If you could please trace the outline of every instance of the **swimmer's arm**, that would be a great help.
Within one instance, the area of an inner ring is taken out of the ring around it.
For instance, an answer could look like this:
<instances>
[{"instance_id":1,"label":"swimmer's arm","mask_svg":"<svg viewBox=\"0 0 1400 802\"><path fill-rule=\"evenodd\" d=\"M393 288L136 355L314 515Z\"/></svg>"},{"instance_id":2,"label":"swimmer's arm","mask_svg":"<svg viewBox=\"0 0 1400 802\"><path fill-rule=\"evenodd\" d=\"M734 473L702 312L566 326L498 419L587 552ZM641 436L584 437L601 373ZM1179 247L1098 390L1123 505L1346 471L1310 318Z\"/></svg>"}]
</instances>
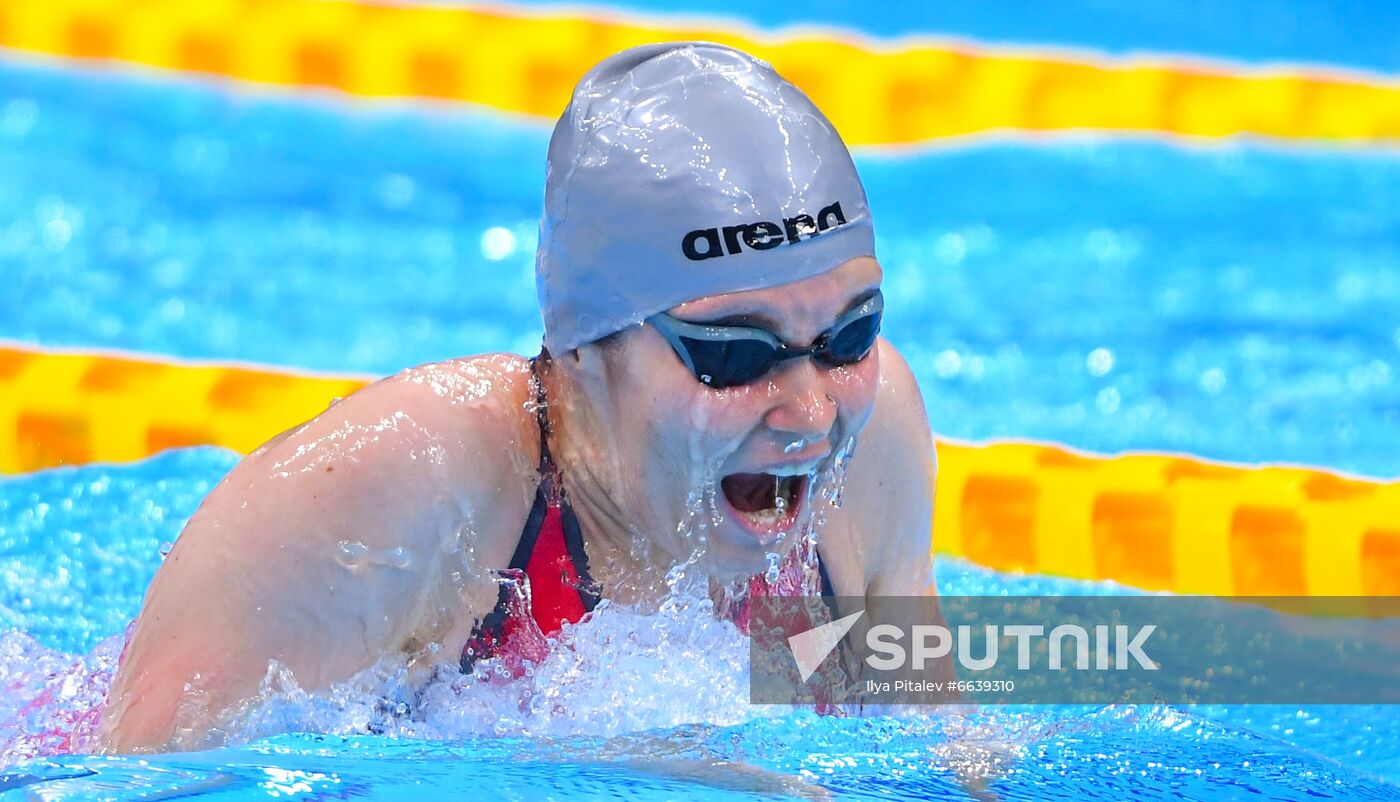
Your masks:
<instances>
[{"instance_id":1,"label":"swimmer's arm","mask_svg":"<svg viewBox=\"0 0 1400 802\"><path fill-rule=\"evenodd\" d=\"M467 556L474 548L478 564L504 564L514 546L504 534L524 520L530 503L506 442L531 442L508 411L513 402L487 403L501 390L473 398L473 382L494 380L469 372L465 361L415 369L375 384L339 402L307 424L281 436L243 460L203 502L151 584L104 714L102 746L107 752L200 747L223 713L256 694L272 659L288 667L302 688L318 688L345 678L385 657L420 651L430 641L443 643L443 656L465 643L474 608L494 602L494 587L465 586L454 577L477 575ZM493 381L508 384L516 379L504 374Z\"/></svg>"}]
</instances>

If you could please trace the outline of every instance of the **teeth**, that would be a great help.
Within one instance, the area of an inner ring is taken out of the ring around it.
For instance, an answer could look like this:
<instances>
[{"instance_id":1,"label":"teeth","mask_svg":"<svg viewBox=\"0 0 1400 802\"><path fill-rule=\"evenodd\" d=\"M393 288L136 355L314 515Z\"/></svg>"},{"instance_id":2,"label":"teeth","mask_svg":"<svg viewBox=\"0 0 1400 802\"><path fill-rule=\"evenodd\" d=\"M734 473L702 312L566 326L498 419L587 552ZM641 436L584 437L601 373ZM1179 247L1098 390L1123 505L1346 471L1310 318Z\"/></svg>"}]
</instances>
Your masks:
<instances>
[{"instance_id":1,"label":"teeth","mask_svg":"<svg viewBox=\"0 0 1400 802\"><path fill-rule=\"evenodd\" d=\"M768 527L774 526L786 520L787 516L783 511L776 509L768 509L747 514L750 519L761 526Z\"/></svg>"},{"instance_id":2,"label":"teeth","mask_svg":"<svg viewBox=\"0 0 1400 802\"><path fill-rule=\"evenodd\" d=\"M804 502L805 494L799 498L799 489L802 485L802 477L806 477L808 482L813 481L811 472L801 470L805 465L797 465L766 472L773 478L770 506L759 510L734 510L740 515L758 529L776 533L793 524L798 506Z\"/></svg>"},{"instance_id":3,"label":"teeth","mask_svg":"<svg viewBox=\"0 0 1400 802\"><path fill-rule=\"evenodd\" d=\"M742 513L750 520L761 528L775 529L788 522L791 516L791 509L792 503L788 497L795 490L794 480L786 476L775 476L773 506L761 510Z\"/></svg>"}]
</instances>

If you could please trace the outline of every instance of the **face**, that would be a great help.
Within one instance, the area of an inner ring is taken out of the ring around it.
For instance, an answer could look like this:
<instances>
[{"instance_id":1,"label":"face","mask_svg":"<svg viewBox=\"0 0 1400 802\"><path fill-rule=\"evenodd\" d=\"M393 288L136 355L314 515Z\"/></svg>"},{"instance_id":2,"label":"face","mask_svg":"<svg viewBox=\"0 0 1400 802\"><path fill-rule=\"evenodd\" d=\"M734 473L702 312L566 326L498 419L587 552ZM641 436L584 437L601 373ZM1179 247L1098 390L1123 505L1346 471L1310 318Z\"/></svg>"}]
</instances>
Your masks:
<instances>
[{"instance_id":1,"label":"face","mask_svg":"<svg viewBox=\"0 0 1400 802\"><path fill-rule=\"evenodd\" d=\"M654 325L633 327L604 344L580 348L573 388L587 397L594 425L607 433L607 448L598 448L585 463L636 540L677 560L696 554L710 573L720 578L740 578L764 571L770 553L784 554L813 514L818 490L831 480L837 456L861 432L873 409L879 372L879 347L854 364L833 367L807 356L784 361L750 383L717 389L700 382ZM766 330L790 347L808 346L879 287L882 275L877 260L862 256L816 277L779 287L707 297L671 308L671 317L684 322L746 326Z\"/></svg>"}]
</instances>

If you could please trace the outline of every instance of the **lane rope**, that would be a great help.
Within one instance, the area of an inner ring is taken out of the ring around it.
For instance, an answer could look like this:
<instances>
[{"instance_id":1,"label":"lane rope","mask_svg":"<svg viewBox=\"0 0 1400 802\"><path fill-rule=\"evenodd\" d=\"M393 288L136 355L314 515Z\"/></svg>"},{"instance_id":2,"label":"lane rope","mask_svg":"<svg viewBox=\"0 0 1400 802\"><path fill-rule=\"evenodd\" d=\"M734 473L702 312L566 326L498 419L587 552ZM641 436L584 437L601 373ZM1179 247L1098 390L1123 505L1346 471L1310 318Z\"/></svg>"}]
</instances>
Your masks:
<instances>
[{"instance_id":1,"label":"lane rope","mask_svg":"<svg viewBox=\"0 0 1400 802\"><path fill-rule=\"evenodd\" d=\"M1092 455L1052 444L1013 442L976 444L940 439L933 540L936 552L962 556L990 568L1090 579L1112 579L1141 588L1210 595L1341 596L1400 596L1400 482L1377 482L1309 467L1228 465L1175 454ZM325 375L243 365L205 364L118 353L64 352L8 343L0 346L0 472L24 472L65 465L136 460L176 446L215 445L247 453L280 432L319 414L334 400L363 387L371 377Z\"/></svg>"},{"instance_id":2,"label":"lane rope","mask_svg":"<svg viewBox=\"0 0 1400 802\"><path fill-rule=\"evenodd\" d=\"M596 61L623 48L654 41L700 38L735 45L768 60L812 97L852 145L896 145L997 130L1152 132L1211 138L1247 134L1283 139L1392 144L1400 139L1400 83L1395 78L1314 67L1255 67L1205 60L1121 58L1058 50L1011 49L925 38L885 40L812 27L771 35L736 22L565 11L530 12L505 6L451 8L337 0L45 0L0 4L0 47L80 59L102 59L292 87L327 87L362 96L446 98L553 121L565 106L574 82Z\"/></svg>"}]
</instances>

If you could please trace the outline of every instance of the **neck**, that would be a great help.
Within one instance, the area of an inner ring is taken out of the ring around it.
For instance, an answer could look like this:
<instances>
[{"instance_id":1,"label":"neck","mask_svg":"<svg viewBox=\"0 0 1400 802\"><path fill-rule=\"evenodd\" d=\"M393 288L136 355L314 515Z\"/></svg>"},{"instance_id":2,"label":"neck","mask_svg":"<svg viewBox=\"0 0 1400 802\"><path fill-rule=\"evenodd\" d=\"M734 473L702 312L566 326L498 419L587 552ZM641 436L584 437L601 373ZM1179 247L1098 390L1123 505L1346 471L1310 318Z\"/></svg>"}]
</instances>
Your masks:
<instances>
[{"instance_id":1,"label":"neck","mask_svg":"<svg viewBox=\"0 0 1400 802\"><path fill-rule=\"evenodd\" d=\"M659 604L670 590L666 577L677 560L652 546L632 525L623 505L616 498L604 471L617 459L605 433L611 430L569 386L569 379L543 359L537 371L546 405L548 447L556 468L557 477L580 524L592 578L603 587L603 596L618 604L649 609Z\"/></svg>"}]
</instances>

